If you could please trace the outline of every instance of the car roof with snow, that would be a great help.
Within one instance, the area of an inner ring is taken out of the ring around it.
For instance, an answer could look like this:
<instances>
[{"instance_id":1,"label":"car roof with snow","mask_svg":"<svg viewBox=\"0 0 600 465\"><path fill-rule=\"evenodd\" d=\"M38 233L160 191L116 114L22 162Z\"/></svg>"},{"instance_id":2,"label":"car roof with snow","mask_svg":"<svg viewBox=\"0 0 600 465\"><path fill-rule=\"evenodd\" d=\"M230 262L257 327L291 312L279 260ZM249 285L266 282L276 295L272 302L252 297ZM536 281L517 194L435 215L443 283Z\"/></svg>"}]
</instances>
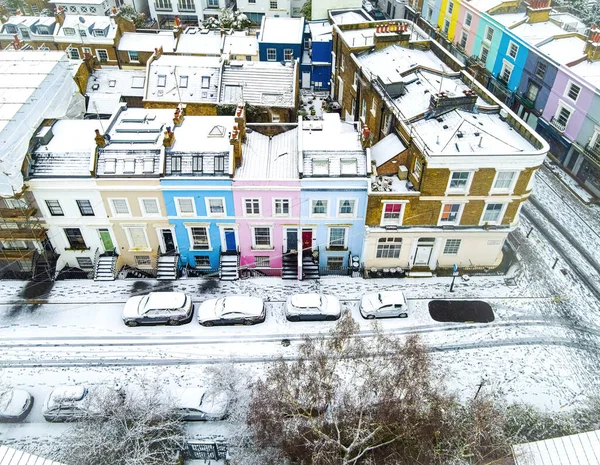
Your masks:
<instances>
[{"instance_id":1,"label":"car roof with snow","mask_svg":"<svg viewBox=\"0 0 600 465\"><path fill-rule=\"evenodd\" d=\"M312 293L310 294L299 294L291 296L291 303L294 307L301 308L320 308L322 301L321 294Z\"/></svg>"},{"instance_id":2,"label":"car roof with snow","mask_svg":"<svg viewBox=\"0 0 600 465\"><path fill-rule=\"evenodd\" d=\"M74 385L72 386L59 386L53 389L48 398L46 404L47 409L50 410L64 403L76 403L83 400L87 391L86 387L82 385Z\"/></svg>"},{"instance_id":3,"label":"car roof with snow","mask_svg":"<svg viewBox=\"0 0 600 465\"><path fill-rule=\"evenodd\" d=\"M186 294L179 292L153 292L148 295L148 299L145 305L145 310L179 308L183 306L185 302Z\"/></svg>"},{"instance_id":4,"label":"car roof with snow","mask_svg":"<svg viewBox=\"0 0 600 465\"><path fill-rule=\"evenodd\" d=\"M258 308L259 313L262 309L263 302L261 298L249 296L235 295L237 296L227 296L222 299L223 303L222 314L231 312L238 313L255 313Z\"/></svg>"},{"instance_id":5,"label":"car roof with snow","mask_svg":"<svg viewBox=\"0 0 600 465\"><path fill-rule=\"evenodd\" d=\"M22 412L26 402L30 395L27 391L19 389L9 390L0 393L0 414L7 415L18 415Z\"/></svg>"},{"instance_id":6,"label":"car roof with snow","mask_svg":"<svg viewBox=\"0 0 600 465\"><path fill-rule=\"evenodd\" d=\"M402 291L384 291L373 293L363 295L363 301L367 302L374 307L378 307L396 304L402 304L406 301L404 295Z\"/></svg>"}]
</instances>

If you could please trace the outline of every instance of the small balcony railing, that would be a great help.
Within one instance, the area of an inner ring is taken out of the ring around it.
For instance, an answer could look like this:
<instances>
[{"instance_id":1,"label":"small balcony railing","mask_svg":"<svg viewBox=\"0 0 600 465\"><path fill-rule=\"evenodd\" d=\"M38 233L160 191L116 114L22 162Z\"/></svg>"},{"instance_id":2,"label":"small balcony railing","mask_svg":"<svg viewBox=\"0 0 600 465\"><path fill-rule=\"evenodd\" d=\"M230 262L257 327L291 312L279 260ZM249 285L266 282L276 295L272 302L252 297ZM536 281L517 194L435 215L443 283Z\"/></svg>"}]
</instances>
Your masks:
<instances>
[{"instance_id":1,"label":"small balcony railing","mask_svg":"<svg viewBox=\"0 0 600 465\"><path fill-rule=\"evenodd\" d=\"M552 117L550 121L550 125L556 129L558 131L562 133L563 132L566 130L566 124L559 121L556 117Z\"/></svg>"},{"instance_id":2,"label":"small balcony railing","mask_svg":"<svg viewBox=\"0 0 600 465\"><path fill-rule=\"evenodd\" d=\"M588 143L585 148L588 155L591 158L597 163L600 164L600 145L599 147L597 143L592 144Z\"/></svg>"},{"instance_id":3,"label":"small balcony railing","mask_svg":"<svg viewBox=\"0 0 600 465\"><path fill-rule=\"evenodd\" d=\"M170 2L163 2L161 3L155 3L155 10L158 11L172 11L172 3Z\"/></svg>"}]
</instances>

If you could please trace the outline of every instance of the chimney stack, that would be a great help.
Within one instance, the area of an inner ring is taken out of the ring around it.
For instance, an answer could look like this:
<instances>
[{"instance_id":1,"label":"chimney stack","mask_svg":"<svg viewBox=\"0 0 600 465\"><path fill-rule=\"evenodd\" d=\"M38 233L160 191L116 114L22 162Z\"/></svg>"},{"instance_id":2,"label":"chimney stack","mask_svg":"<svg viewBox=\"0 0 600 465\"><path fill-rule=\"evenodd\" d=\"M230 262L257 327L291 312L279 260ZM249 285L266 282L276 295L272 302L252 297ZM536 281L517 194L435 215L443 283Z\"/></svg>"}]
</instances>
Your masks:
<instances>
[{"instance_id":1,"label":"chimney stack","mask_svg":"<svg viewBox=\"0 0 600 465\"><path fill-rule=\"evenodd\" d=\"M177 108L175 112L173 120L174 126L175 127L180 127L182 123L186 114L186 104L180 103Z\"/></svg>"},{"instance_id":2,"label":"chimney stack","mask_svg":"<svg viewBox=\"0 0 600 465\"><path fill-rule=\"evenodd\" d=\"M64 22L65 16L65 12L61 6L58 6L57 11L55 15L55 18L60 27L61 26L62 26Z\"/></svg>"},{"instance_id":3,"label":"chimney stack","mask_svg":"<svg viewBox=\"0 0 600 465\"><path fill-rule=\"evenodd\" d=\"M163 52L163 48L162 46L159 48L155 48L155 59L158 59L161 55L162 57Z\"/></svg>"},{"instance_id":4,"label":"chimney stack","mask_svg":"<svg viewBox=\"0 0 600 465\"><path fill-rule=\"evenodd\" d=\"M174 22L173 33L175 41L179 38L183 31L183 27L181 26L181 22L179 16L176 16Z\"/></svg>"},{"instance_id":5,"label":"chimney stack","mask_svg":"<svg viewBox=\"0 0 600 465\"><path fill-rule=\"evenodd\" d=\"M363 149L367 148L371 146L371 132L369 128L366 124L363 124L362 128L361 137L361 141Z\"/></svg>"},{"instance_id":6,"label":"chimney stack","mask_svg":"<svg viewBox=\"0 0 600 465\"><path fill-rule=\"evenodd\" d=\"M246 140L246 113L245 106L240 104L241 105L237 105L235 113L235 123L239 131L240 139L243 144Z\"/></svg>"},{"instance_id":7,"label":"chimney stack","mask_svg":"<svg viewBox=\"0 0 600 465\"><path fill-rule=\"evenodd\" d=\"M232 132L230 134L230 145L233 146L234 164L236 168L242 165L242 144L240 132L238 125L234 124Z\"/></svg>"},{"instance_id":8,"label":"chimney stack","mask_svg":"<svg viewBox=\"0 0 600 465\"><path fill-rule=\"evenodd\" d=\"M171 127L167 126L165 131L164 134L163 142L163 146L167 148L171 148L173 145L175 140L174 133L171 129Z\"/></svg>"},{"instance_id":9,"label":"chimney stack","mask_svg":"<svg viewBox=\"0 0 600 465\"><path fill-rule=\"evenodd\" d=\"M589 37L587 43L586 41L585 53L587 56L588 60L592 61L592 62L600 60L600 30L596 25L592 25L589 32Z\"/></svg>"},{"instance_id":10,"label":"chimney stack","mask_svg":"<svg viewBox=\"0 0 600 465\"><path fill-rule=\"evenodd\" d=\"M98 148L102 148L106 146L106 140L103 134L102 136L97 128L95 131L95 141Z\"/></svg>"},{"instance_id":11,"label":"chimney stack","mask_svg":"<svg viewBox=\"0 0 600 465\"><path fill-rule=\"evenodd\" d=\"M527 4L526 12L528 17L528 23L531 24L549 21L551 9L550 2L551 4L551 0L530 0Z\"/></svg>"}]
</instances>

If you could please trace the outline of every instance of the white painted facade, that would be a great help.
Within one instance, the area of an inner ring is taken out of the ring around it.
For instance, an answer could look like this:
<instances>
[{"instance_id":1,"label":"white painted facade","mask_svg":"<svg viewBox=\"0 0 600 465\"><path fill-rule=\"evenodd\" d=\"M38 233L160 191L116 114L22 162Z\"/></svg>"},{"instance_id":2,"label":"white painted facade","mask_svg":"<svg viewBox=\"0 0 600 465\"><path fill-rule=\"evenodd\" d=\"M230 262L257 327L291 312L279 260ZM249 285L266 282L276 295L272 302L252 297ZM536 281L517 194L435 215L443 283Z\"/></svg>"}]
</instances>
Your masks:
<instances>
[{"instance_id":1,"label":"white painted facade","mask_svg":"<svg viewBox=\"0 0 600 465\"><path fill-rule=\"evenodd\" d=\"M302 16L300 10L304 4L304 0L237 0L237 8L249 16L255 23L260 24L260 20L259 16L274 17L298 17Z\"/></svg>"},{"instance_id":2,"label":"white painted facade","mask_svg":"<svg viewBox=\"0 0 600 465\"><path fill-rule=\"evenodd\" d=\"M112 7L117 5L114 0L55 0L50 0L49 3L58 9L59 7L68 15L79 15L102 16L109 16L111 12Z\"/></svg>"},{"instance_id":3,"label":"white painted facade","mask_svg":"<svg viewBox=\"0 0 600 465\"><path fill-rule=\"evenodd\" d=\"M313 1L312 4L311 20L328 19L328 10L334 9L353 8L362 8L362 0L319 0L317 1Z\"/></svg>"},{"instance_id":4,"label":"white painted facade","mask_svg":"<svg viewBox=\"0 0 600 465\"><path fill-rule=\"evenodd\" d=\"M232 6L233 2L230 0L148 0L148 7L150 12L150 16L158 22L160 28L170 28L174 26L175 17L178 17L183 25L197 26L210 17L217 17L222 9Z\"/></svg>"}]
</instances>

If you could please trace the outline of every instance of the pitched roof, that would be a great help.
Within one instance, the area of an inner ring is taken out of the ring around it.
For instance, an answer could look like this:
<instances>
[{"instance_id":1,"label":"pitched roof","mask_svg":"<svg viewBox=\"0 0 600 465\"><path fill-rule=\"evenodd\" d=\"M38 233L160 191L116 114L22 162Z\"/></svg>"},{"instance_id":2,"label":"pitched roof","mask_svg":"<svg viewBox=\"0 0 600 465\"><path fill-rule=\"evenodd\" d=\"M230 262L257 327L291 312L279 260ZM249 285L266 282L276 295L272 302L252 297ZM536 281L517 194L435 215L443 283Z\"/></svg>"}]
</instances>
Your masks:
<instances>
[{"instance_id":1,"label":"pitched roof","mask_svg":"<svg viewBox=\"0 0 600 465\"><path fill-rule=\"evenodd\" d=\"M152 52L157 48L163 47L163 52L168 53L174 52L175 41L173 33L169 31L160 31L157 33L149 33L127 32L123 33L119 41L118 50L123 51Z\"/></svg>"},{"instance_id":2,"label":"pitched roof","mask_svg":"<svg viewBox=\"0 0 600 465\"><path fill-rule=\"evenodd\" d=\"M103 68L94 71L89 77L86 90L86 95L99 94L97 93L108 94L117 94L129 97L143 97L146 77L145 70L124 70L113 68Z\"/></svg>"},{"instance_id":3,"label":"pitched roof","mask_svg":"<svg viewBox=\"0 0 600 465\"><path fill-rule=\"evenodd\" d=\"M242 180L298 179L298 137L297 128L293 127L280 134L275 135L271 137L263 135L256 131L248 131L246 142L242 148L242 165L236 170L235 178ZM246 129L251 129L252 125L248 125Z\"/></svg>"}]
</instances>

